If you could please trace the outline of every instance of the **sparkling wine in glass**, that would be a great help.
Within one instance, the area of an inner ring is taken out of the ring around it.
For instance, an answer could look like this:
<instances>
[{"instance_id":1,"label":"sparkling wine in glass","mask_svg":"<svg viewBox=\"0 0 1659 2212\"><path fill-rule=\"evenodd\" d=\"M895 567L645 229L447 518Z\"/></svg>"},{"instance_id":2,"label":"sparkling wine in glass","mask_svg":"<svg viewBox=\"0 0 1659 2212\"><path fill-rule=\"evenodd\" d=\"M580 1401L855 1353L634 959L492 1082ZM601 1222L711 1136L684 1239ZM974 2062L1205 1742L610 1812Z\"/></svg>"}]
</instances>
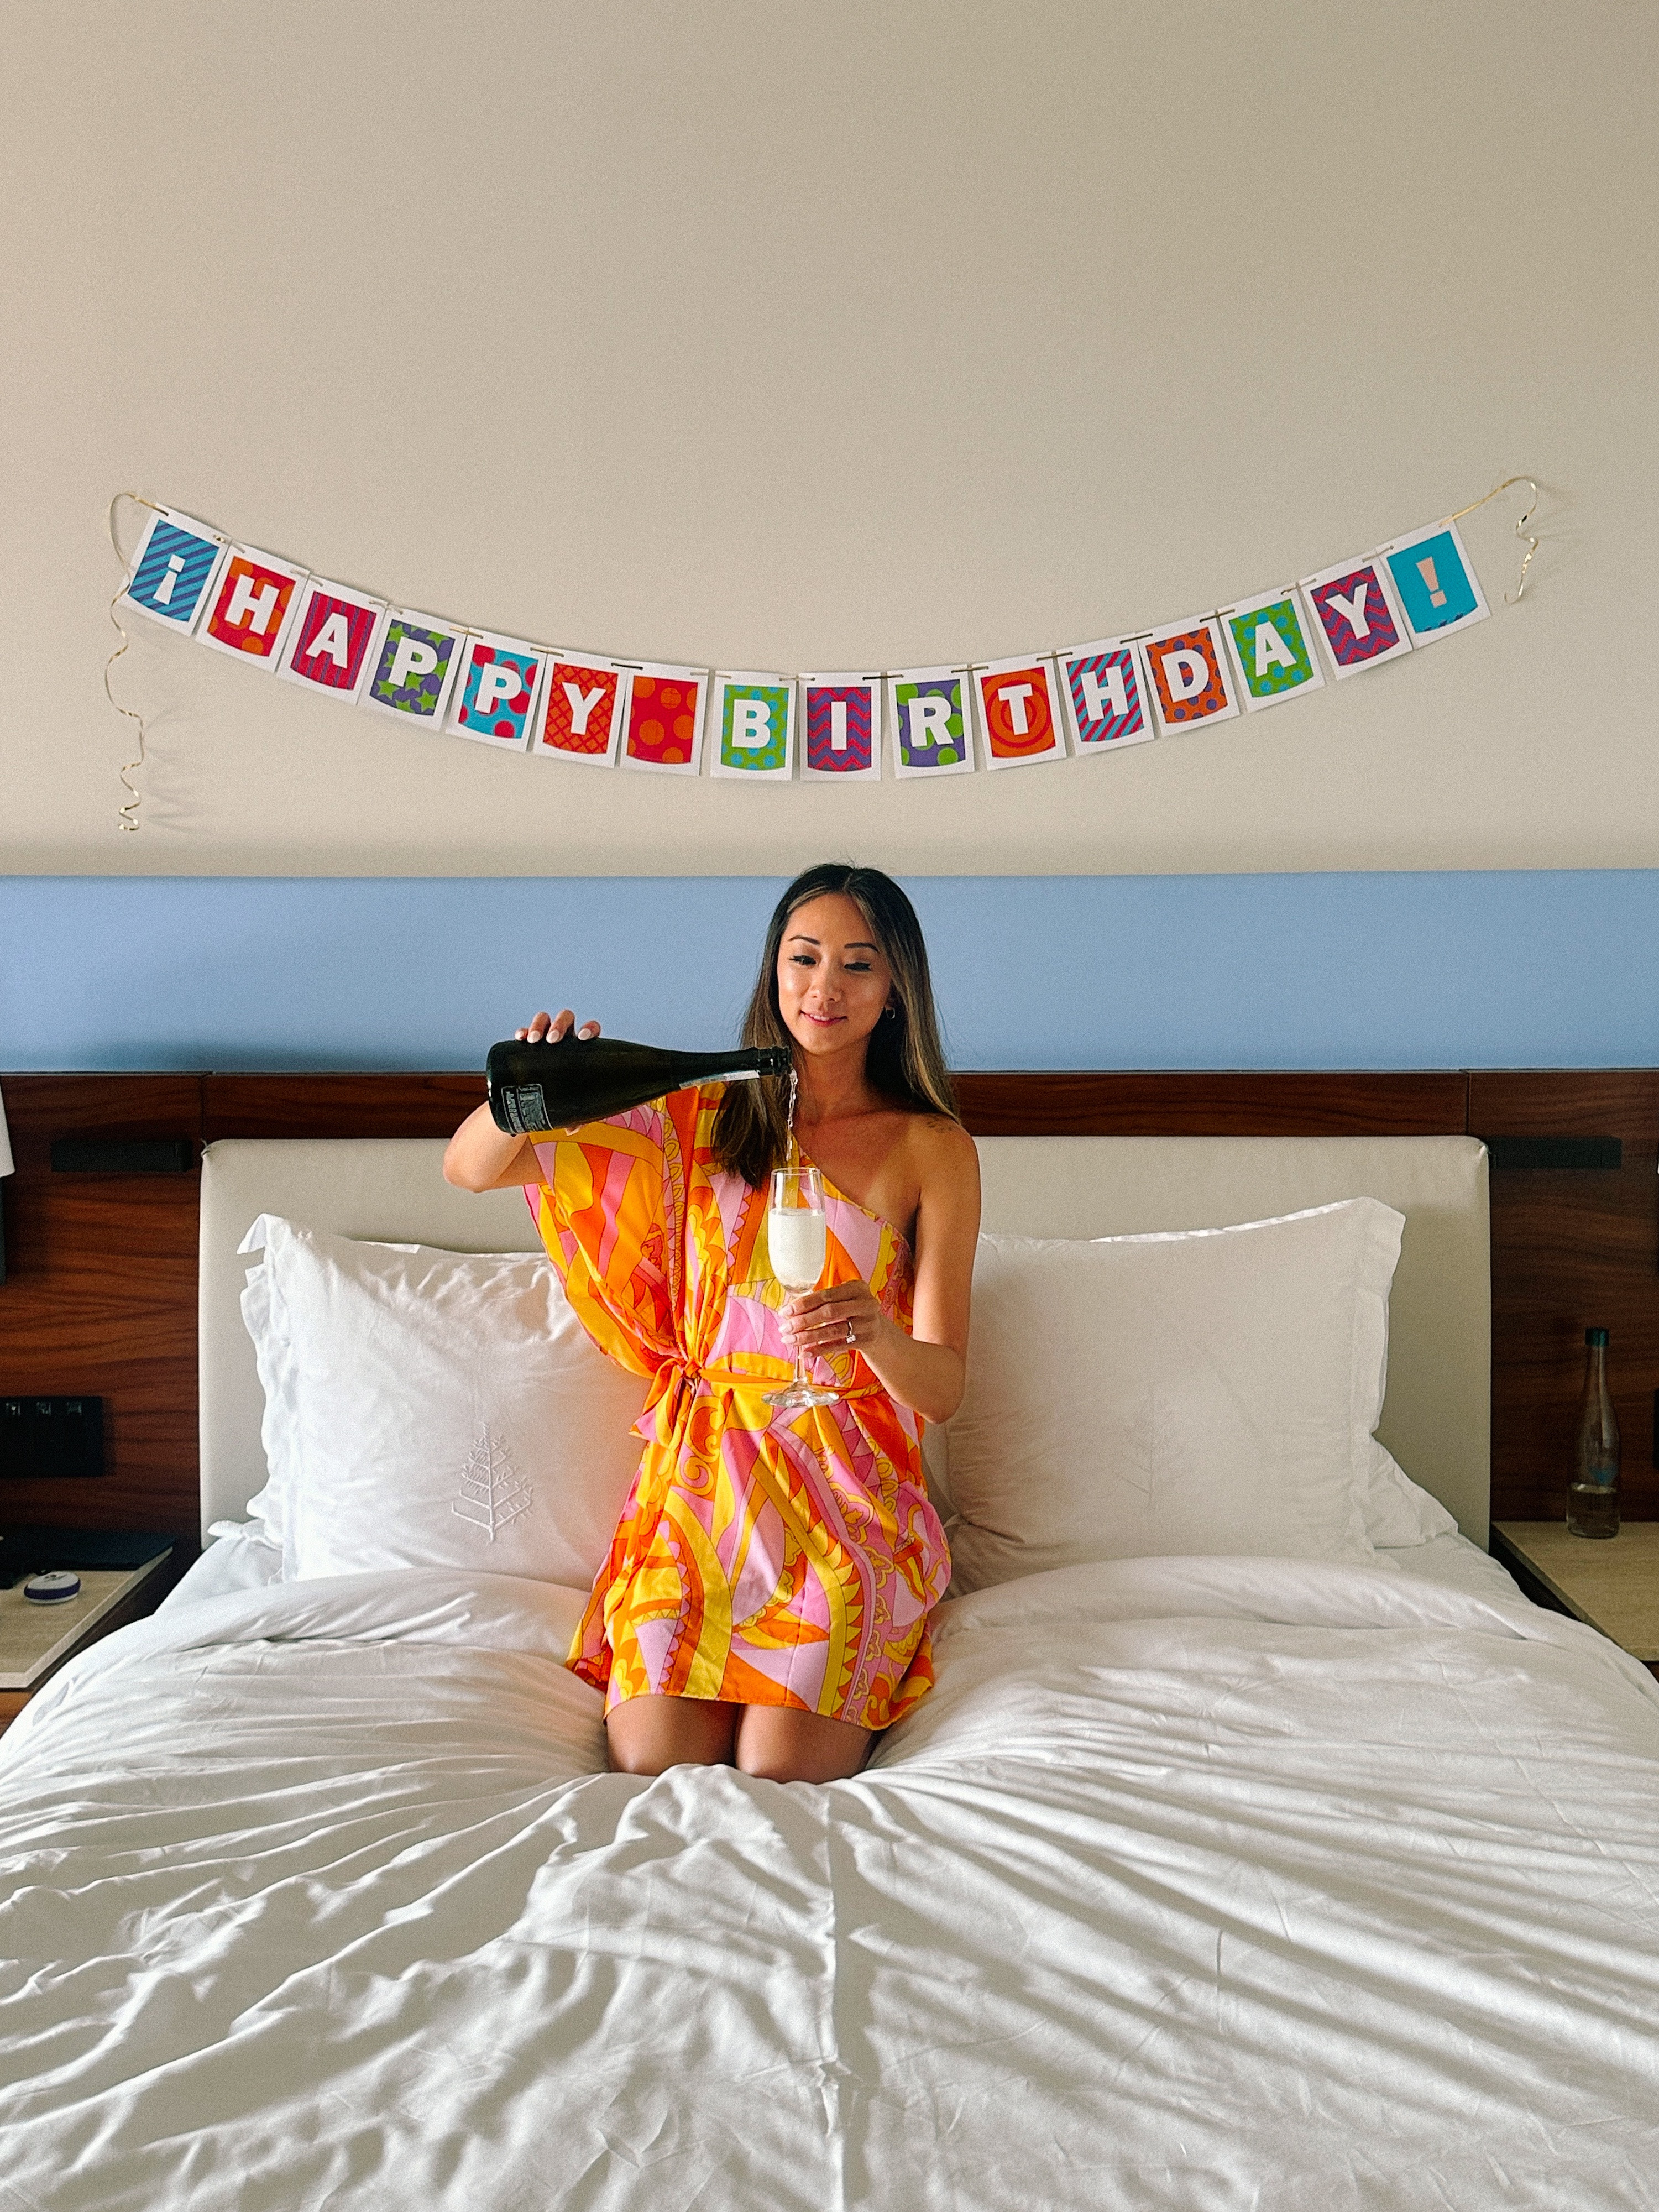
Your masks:
<instances>
[{"instance_id":1,"label":"sparkling wine in glass","mask_svg":"<svg viewBox=\"0 0 1659 2212\"><path fill-rule=\"evenodd\" d=\"M774 1275L789 1291L799 1293L816 1288L823 1273L827 1247L827 1228L822 1178L817 1167L803 1165L776 1170L772 1175L768 1222L768 1243ZM787 1387L765 1394L766 1402L778 1407L805 1407L835 1402L841 1393L813 1383L808 1373L805 1348L797 1346L795 1378Z\"/></svg>"}]
</instances>

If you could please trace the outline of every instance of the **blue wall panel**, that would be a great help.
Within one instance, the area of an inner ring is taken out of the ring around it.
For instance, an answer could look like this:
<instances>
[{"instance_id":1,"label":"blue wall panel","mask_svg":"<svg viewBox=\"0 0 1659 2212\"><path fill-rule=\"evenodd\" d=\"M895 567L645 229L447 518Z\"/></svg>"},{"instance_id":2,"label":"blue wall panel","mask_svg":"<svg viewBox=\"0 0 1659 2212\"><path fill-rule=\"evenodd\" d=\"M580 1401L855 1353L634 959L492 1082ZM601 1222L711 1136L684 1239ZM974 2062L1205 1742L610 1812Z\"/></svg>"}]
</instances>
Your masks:
<instances>
[{"instance_id":1,"label":"blue wall panel","mask_svg":"<svg viewBox=\"0 0 1659 2212\"><path fill-rule=\"evenodd\" d=\"M908 884L926 925L953 1058L960 1066L1387 1067L1659 1065L1659 872L1497 872L915 879ZM732 1032L778 882L752 878L540 879L91 878L0 878L0 1069L467 1067L538 1006L573 1000L617 1033L689 1048L722 1042Z\"/></svg>"}]
</instances>

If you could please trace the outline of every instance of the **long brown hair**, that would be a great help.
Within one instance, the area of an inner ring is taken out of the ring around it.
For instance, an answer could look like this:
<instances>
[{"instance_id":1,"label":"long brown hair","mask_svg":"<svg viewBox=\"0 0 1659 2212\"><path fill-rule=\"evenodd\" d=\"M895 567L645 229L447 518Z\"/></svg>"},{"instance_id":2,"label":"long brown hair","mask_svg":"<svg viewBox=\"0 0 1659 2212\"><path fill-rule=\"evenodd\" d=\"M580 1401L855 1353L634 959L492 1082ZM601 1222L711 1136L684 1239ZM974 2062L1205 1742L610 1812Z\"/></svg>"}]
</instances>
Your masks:
<instances>
[{"instance_id":1,"label":"long brown hair","mask_svg":"<svg viewBox=\"0 0 1659 2212\"><path fill-rule=\"evenodd\" d=\"M908 1111L958 1119L939 1031L925 944L915 908L900 886L882 872L825 862L805 871L789 885L774 911L740 1035L744 1046L795 1048L780 1012L776 967L787 921L800 906L828 895L845 895L860 908L888 965L892 981L892 1002L868 1040L866 1074L872 1087L891 1103ZM728 1086L716 1115L712 1142L719 1165L759 1188L787 1156L787 1082L764 1079Z\"/></svg>"}]
</instances>

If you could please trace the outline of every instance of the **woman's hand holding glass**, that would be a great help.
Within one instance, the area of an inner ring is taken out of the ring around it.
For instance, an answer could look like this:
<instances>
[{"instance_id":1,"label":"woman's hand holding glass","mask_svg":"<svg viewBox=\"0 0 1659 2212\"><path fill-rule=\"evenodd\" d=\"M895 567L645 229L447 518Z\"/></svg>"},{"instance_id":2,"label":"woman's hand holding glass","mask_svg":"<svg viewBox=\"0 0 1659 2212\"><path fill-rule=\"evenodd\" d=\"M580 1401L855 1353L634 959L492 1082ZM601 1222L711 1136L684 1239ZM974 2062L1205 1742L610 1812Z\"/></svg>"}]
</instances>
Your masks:
<instances>
[{"instance_id":1,"label":"woman's hand holding glass","mask_svg":"<svg viewBox=\"0 0 1659 2212\"><path fill-rule=\"evenodd\" d=\"M829 1354L854 1346L867 1356L877 1350L884 1334L895 1326L881 1308L866 1282L856 1279L822 1290L813 1290L793 1297L780 1314L781 1330L792 1348L807 1355Z\"/></svg>"}]
</instances>

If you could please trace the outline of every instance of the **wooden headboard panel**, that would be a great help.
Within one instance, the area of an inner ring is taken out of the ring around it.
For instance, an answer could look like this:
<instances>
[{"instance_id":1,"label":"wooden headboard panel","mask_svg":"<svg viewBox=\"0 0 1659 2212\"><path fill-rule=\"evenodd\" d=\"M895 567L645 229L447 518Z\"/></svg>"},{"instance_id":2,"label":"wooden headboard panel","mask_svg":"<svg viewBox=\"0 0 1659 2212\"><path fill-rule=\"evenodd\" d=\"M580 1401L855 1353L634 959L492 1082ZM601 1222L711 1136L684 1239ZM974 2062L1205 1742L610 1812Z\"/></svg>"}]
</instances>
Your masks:
<instances>
[{"instance_id":1,"label":"wooden headboard panel","mask_svg":"<svg viewBox=\"0 0 1659 2212\"><path fill-rule=\"evenodd\" d=\"M1624 1450L1626 1515L1659 1519L1659 1471L1653 1467L1655 1398L1659 1384L1659 1070L1575 1072L976 1073L957 1079L964 1118L975 1134L1478 1135L1492 1146L1493 1518L1554 1518L1561 1512L1585 1325L1607 1325ZM28 1074L1 1077L18 1172L3 1183L9 1279L0 1288L0 1395L98 1391L106 1398L108 1474L100 1481L7 1482L0 1486L0 1521L158 1528L195 1545L198 1502L196 1291L198 1176L53 1170L51 1148L59 1140L444 1135L483 1097L475 1074Z\"/></svg>"}]
</instances>

